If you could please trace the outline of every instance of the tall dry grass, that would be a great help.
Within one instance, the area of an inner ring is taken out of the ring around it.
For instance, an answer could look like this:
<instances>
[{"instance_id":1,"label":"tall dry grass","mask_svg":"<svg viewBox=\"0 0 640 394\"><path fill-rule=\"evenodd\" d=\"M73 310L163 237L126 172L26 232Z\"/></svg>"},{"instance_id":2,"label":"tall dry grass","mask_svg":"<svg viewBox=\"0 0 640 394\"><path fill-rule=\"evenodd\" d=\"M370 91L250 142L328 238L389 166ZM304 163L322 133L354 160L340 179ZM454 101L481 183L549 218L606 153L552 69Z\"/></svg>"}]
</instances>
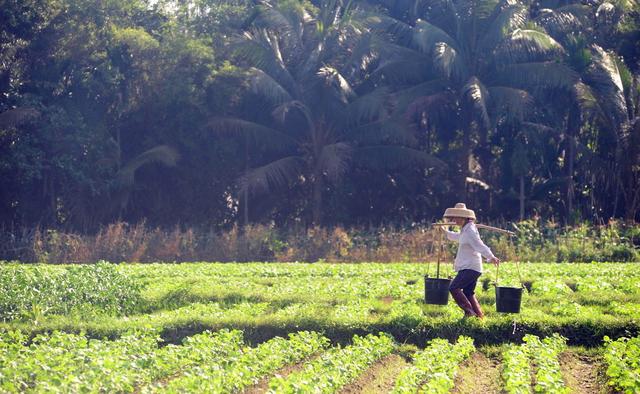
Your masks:
<instances>
[{"instance_id":1,"label":"tall dry grass","mask_svg":"<svg viewBox=\"0 0 640 394\"><path fill-rule=\"evenodd\" d=\"M207 232L176 228L169 230L148 227L143 223L133 225L118 222L105 227L95 235L84 235L37 228L18 232L0 231L0 260L13 260L32 263L82 263L103 260L114 262L178 262L201 261L239 262L256 261L356 262L365 261L392 262L407 261L424 261L434 256L432 231L424 228L416 228L409 230L366 230L335 228L313 228L297 231L282 231L266 225L251 225L243 228L235 227L225 232Z\"/></svg>"},{"instance_id":2,"label":"tall dry grass","mask_svg":"<svg viewBox=\"0 0 640 394\"><path fill-rule=\"evenodd\" d=\"M242 228L234 227L225 232L199 231L177 227L169 230L150 227L142 223L132 225L118 222L105 227L95 235L84 235L37 228L17 231L0 230L0 260L17 260L22 262L51 263L80 263L104 260L114 262L180 262L201 261L240 262L254 261L355 262L416 262L435 261L439 256L442 261L452 261L457 244L444 242L438 254L442 233L427 227L418 226L407 229L385 228L312 228L297 230L278 229L267 225L252 225ZM639 261L639 255L636 245L640 245L640 227L613 222L603 226L582 225L560 229L555 223L518 222L518 237L510 238L492 233L483 232L483 239L503 261L518 258L523 261Z\"/></svg>"}]
</instances>

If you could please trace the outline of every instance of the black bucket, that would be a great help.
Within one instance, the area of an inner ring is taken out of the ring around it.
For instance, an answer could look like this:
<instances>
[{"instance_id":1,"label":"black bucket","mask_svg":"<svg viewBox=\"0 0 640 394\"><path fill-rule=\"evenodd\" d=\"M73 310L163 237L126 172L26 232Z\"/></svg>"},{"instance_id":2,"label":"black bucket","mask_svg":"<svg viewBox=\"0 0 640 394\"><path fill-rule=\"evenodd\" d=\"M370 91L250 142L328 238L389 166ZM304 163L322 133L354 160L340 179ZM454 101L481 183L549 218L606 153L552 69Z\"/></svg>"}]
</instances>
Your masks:
<instances>
[{"instance_id":1,"label":"black bucket","mask_svg":"<svg viewBox=\"0 0 640 394\"><path fill-rule=\"evenodd\" d=\"M449 293L449 286L451 282L451 279L429 278L425 275L425 303L429 304L442 305L447 305L448 301Z\"/></svg>"},{"instance_id":2,"label":"black bucket","mask_svg":"<svg viewBox=\"0 0 640 394\"><path fill-rule=\"evenodd\" d=\"M520 309L522 296L522 287L495 287L496 297L496 311L503 313L520 313Z\"/></svg>"}]
</instances>

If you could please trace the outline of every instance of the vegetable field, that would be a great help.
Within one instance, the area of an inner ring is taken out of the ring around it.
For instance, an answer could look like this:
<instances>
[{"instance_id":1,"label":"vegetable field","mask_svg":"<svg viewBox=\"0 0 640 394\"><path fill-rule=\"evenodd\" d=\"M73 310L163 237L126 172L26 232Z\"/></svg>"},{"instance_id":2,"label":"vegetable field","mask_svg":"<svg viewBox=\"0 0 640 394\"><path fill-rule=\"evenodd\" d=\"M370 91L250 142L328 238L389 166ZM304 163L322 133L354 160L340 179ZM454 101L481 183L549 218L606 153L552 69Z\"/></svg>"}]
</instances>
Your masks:
<instances>
[{"instance_id":1,"label":"vegetable field","mask_svg":"<svg viewBox=\"0 0 640 394\"><path fill-rule=\"evenodd\" d=\"M534 263L520 265L525 289L521 314L496 314L493 281L496 273L490 267L481 278L477 293L487 318L462 320L462 313L452 301L446 306L424 305L424 274L436 272L427 264L216 264L212 263L123 265L100 263L92 265L53 266L1 264L0 272L0 392L264 392L287 393L327 392L462 393L472 392L545 393L588 392L640 392L640 271L635 264L554 264ZM500 267L500 285L521 285L514 266L507 262Z\"/></svg>"}]
</instances>

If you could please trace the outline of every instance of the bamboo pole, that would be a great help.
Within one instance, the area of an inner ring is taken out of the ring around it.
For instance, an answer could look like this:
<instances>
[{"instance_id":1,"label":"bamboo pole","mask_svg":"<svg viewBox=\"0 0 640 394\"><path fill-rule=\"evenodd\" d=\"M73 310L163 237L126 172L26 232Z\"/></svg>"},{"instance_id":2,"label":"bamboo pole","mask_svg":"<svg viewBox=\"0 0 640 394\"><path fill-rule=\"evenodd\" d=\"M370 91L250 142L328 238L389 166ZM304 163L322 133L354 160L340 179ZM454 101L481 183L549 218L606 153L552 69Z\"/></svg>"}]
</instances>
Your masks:
<instances>
[{"instance_id":1,"label":"bamboo pole","mask_svg":"<svg viewBox=\"0 0 640 394\"><path fill-rule=\"evenodd\" d=\"M481 229L485 229L491 231L507 234L512 236L516 236L515 232L487 225L476 223L476 227ZM442 223L433 223L432 226L451 226L456 225L456 223L450 222L444 222Z\"/></svg>"}]
</instances>

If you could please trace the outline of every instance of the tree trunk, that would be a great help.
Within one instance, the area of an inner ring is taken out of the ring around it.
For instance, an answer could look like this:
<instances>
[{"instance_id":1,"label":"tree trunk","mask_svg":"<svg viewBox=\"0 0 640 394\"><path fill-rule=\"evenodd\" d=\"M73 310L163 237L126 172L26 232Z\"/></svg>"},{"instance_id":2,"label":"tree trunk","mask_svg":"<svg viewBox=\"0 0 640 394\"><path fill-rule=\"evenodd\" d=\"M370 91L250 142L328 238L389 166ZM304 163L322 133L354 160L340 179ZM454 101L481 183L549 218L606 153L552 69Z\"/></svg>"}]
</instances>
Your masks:
<instances>
[{"instance_id":1,"label":"tree trunk","mask_svg":"<svg viewBox=\"0 0 640 394\"><path fill-rule=\"evenodd\" d=\"M525 186L524 177L522 174L519 178L520 188L519 194L520 206L520 210L519 215L520 221L524 221L525 209L525 190L524 192Z\"/></svg>"},{"instance_id":2,"label":"tree trunk","mask_svg":"<svg viewBox=\"0 0 640 394\"><path fill-rule=\"evenodd\" d=\"M572 225L573 219L573 211L575 191L574 175L575 153L575 139L578 138L581 125L581 117L580 110L577 106L572 106L569 113L567 125L568 141L567 166L567 175L568 179L566 196L567 210L567 222Z\"/></svg>"},{"instance_id":3,"label":"tree trunk","mask_svg":"<svg viewBox=\"0 0 640 394\"><path fill-rule=\"evenodd\" d=\"M317 170L314 179L313 187L312 214L312 223L315 227L321 225L321 220L322 198L322 187L323 189L322 174Z\"/></svg>"},{"instance_id":4,"label":"tree trunk","mask_svg":"<svg viewBox=\"0 0 640 394\"><path fill-rule=\"evenodd\" d=\"M572 222L571 216L573 211L573 207L574 193L575 188L573 176L574 170L574 159L575 155L574 148L574 141L573 136L569 136L568 162L568 172L567 195L567 202L568 220Z\"/></svg>"},{"instance_id":5,"label":"tree trunk","mask_svg":"<svg viewBox=\"0 0 640 394\"><path fill-rule=\"evenodd\" d=\"M460 161L461 171L458 185L457 185L460 195L460 201L467 202L468 197L467 184L466 179L470 176L469 165L472 154L472 144L473 122L470 116L468 116L468 121L463 122L466 126L463 135L463 140L461 157Z\"/></svg>"},{"instance_id":6,"label":"tree trunk","mask_svg":"<svg viewBox=\"0 0 640 394\"><path fill-rule=\"evenodd\" d=\"M245 187L243 193L243 212L244 226L247 226L249 222L249 194L248 187ZM248 140L248 134L245 138L245 173L248 173L249 169L249 163Z\"/></svg>"}]
</instances>

